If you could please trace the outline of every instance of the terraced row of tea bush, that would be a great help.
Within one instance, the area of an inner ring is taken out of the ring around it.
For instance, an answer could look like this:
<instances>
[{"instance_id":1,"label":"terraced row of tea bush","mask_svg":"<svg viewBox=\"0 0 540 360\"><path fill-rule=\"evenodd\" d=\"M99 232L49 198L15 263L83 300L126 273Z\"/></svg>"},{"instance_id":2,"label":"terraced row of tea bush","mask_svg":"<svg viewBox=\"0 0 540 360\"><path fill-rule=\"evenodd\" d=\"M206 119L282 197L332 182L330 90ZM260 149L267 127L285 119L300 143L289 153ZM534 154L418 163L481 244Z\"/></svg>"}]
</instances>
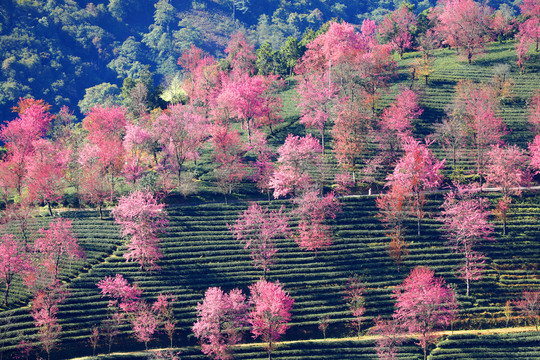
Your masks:
<instances>
[{"instance_id":1,"label":"terraced row of tea bush","mask_svg":"<svg viewBox=\"0 0 540 360\"><path fill-rule=\"evenodd\" d=\"M342 198L343 211L332 223L336 239L331 248L316 254L302 251L292 239L284 239L277 242L278 251L275 265L270 268L269 279L279 281L295 300L291 328L283 339L309 339L322 337L316 326L322 316L330 316L329 337L346 336L355 332L347 326L351 316L343 299L343 285L351 274L360 274L367 284L365 329L371 325L371 319L378 315L389 316L393 310L392 288L404 279L414 266L428 265L457 289L461 307L459 320L454 328L472 329L505 326L503 308L507 300L516 298L524 287L540 285L540 247L538 243L540 206L538 195L528 194L514 202L509 223L509 235L482 247L489 262L484 279L473 283L471 297L464 296L464 285L455 272L462 259L446 247L436 218L443 195L430 196L426 209L429 216L422 222L422 236L417 236L414 218L408 224L407 237L410 253L398 271L386 251L388 241L385 230L378 219L374 196ZM175 341L176 346L195 343L189 331L195 319L195 306L209 286L219 286L227 290L239 286L243 291L263 273L252 266L249 253L233 239L228 227L248 205L242 202L228 205L220 204L183 205L171 206L168 210L171 222L169 233L162 237L164 257L159 264L163 270L151 274L141 272L137 264L125 262L118 229L109 218L101 222L98 218L74 216L74 226L88 257L77 276L66 271L63 275L65 280L70 280L70 297L60 306L59 317L63 329L62 340L66 351L73 347L90 349L87 340L91 327L99 324L107 315L107 300L101 297L95 284L104 277L119 273L144 289L143 297L152 301L159 293L170 292L178 297L175 313L180 331ZM31 337L36 334L27 306L12 310L14 324L7 335L6 348L12 348L19 340L21 330ZM121 344L114 345L112 349L124 349L127 345L137 348L126 324ZM20 288L17 306L24 305L24 291ZM271 207L288 206L288 201L273 201ZM523 324L522 319L513 318L511 324ZM488 194L489 198L496 199L496 194Z\"/></svg>"}]
</instances>

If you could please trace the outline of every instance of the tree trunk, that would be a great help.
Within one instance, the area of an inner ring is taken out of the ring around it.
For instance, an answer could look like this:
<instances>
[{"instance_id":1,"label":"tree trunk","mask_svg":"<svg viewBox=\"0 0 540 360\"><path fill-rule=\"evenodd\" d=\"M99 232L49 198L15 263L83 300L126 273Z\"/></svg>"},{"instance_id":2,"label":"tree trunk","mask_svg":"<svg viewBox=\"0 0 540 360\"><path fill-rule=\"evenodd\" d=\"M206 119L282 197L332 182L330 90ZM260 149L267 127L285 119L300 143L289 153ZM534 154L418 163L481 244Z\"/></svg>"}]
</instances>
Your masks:
<instances>
[{"instance_id":1,"label":"tree trunk","mask_svg":"<svg viewBox=\"0 0 540 360\"><path fill-rule=\"evenodd\" d=\"M103 220L103 216L102 207L100 204L98 207L100 218L100 220Z\"/></svg>"},{"instance_id":2,"label":"tree trunk","mask_svg":"<svg viewBox=\"0 0 540 360\"><path fill-rule=\"evenodd\" d=\"M10 282L6 281L5 290L5 297L4 302L6 308L8 305L8 300L9 290Z\"/></svg>"},{"instance_id":3,"label":"tree trunk","mask_svg":"<svg viewBox=\"0 0 540 360\"><path fill-rule=\"evenodd\" d=\"M53 215L51 205L49 201L47 201L48 210L49 212L49 216L53 217Z\"/></svg>"}]
</instances>

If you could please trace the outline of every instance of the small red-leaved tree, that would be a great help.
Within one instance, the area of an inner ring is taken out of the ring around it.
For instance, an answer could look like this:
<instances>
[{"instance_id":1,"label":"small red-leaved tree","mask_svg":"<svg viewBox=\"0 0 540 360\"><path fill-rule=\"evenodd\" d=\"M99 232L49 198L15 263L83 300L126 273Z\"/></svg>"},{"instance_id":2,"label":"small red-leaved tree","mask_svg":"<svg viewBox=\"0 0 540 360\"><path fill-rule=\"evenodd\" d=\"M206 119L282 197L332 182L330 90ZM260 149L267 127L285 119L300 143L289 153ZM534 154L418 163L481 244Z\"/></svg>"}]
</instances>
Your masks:
<instances>
[{"instance_id":1,"label":"small red-leaved tree","mask_svg":"<svg viewBox=\"0 0 540 360\"><path fill-rule=\"evenodd\" d=\"M540 290L533 291L529 290L530 291L523 291L522 298L516 301L516 305L520 312L528 321L536 326L536 330L539 331L540 319Z\"/></svg>"},{"instance_id":2,"label":"small red-leaved tree","mask_svg":"<svg viewBox=\"0 0 540 360\"><path fill-rule=\"evenodd\" d=\"M228 360L233 358L231 347L241 341L242 337L241 330L247 323L247 311L248 305L245 300L245 296L240 289L236 289L232 290L228 293L224 293L219 287L210 287L206 292L202 303L197 303L197 320L192 328L194 335L200 340L202 352L214 359L219 360Z\"/></svg>"},{"instance_id":3,"label":"small red-leaved tree","mask_svg":"<svg viewBox=\"0 0 540 360\"><path fill-rule=\"evenodd\" d=\"M501 147L497 145L492 147L488 154L488 163L485 170L486 176L486 180L490 185L501 188L502 198L498 204L497 208L498 214L502 220L503 224L503 235L506 235L507 229L507 220L509 207L511 200L510 194L521 195L521 187L530 181L530 174L526 166L527 159L523 150L514 145L513 146Z\"/></svg>"},{"instance_id":4,"label":"small red-leaved tree","mask_svg":"<svg viewBox=\"0 0 540 360\"><path fill-rule=\"evenodd\" d=\"M0 282L4 282L5 286L4 305L6 308L8 305L8 298L11 284L15 277L21 275L23 271L29 269L30 265L30 261L25 250L25 247L19 242L16 239L13 235L6 234L2 236L0 247Z\"/></svg>"},{"instance_id":5,"label":"small red-leaved tree","mask_svg":"<svg viewBox=\"0 0 540 360\"><path fill-rule=\"evenodd\" d=\"M409 212L410 205L408 199L410 190L406 185L398 183L393 183L387 193L379 195L376 199L376 204L379 210L378 216L390 232L386 235L392 238L387 251L396 264L399 273L401 263L404 257L408 255L407 244L404 239L404 228L403 224Z\"/></svg>"},{"instance_id":6,"label":"small red-leaved tree","mask_svg":"<svg viewBox=\"0 0 540 360\"><path fill-rule=\"evenodd\" d=\"M129 239L127 252L123 256L128 261L137 261L143 270L155 270L159 269L157 262L162 255L159 249L159 234L165 232L168 224L167 214L163 204L158 204L156 199L151 193L138 190L129 195L120 199L117 207L113 209L112 213L116 221L122 228L122 236Z\"/></svg>"},{"instance_id":7,"label":"small red-leaved tree","mask_svg":"<svg viewBox=\"0 0 540 360\"><path fill-rule=\"evenodd\" d=\"M351 312L353 316L353 320L351 322L353 327L356 328L358 339L360 336L361 325L364 318L364 314L366 310L365 305L365 300L364 295L366 288L362 280L359 276L355 274L354 276L348 278L347 283L345 287L344 294L344 298L348 305Z\"/></svg>"},{"instance_id":8,"label":"small red-leaved tree","mask_svg":"<svg viewBox=\"0 0 540 360\"><path fill-rule=\"evenodd\" d=\"M425 192L438 187L442 181L442 175L440 172L444 165L445 161L438 161L428 148L428 144L422 144L410 137L406 137L404 143L405 154L396 166L393 173L387 179L387 186L394 186L394 184L400 184L399 186L410 191L408 197L410 201L412 213L417 219L417 224L418 236L421 236L420 227L420 223L425 214L423 210L423 206L425 202Z\"/></svg>"},{"instance_id":9,"label":"small red-leaved tree","mask_svg":"<svg viewBox=\"0 0 540 360\"><path fill-rule=\"evenodd\" d=\"M252 326L251 331L254 338L261 337L264 342L267 342L268 359L271 360L271 354L275 346L275 342L279 340L280 336L284 334L289 327L288 323L291 318L291 311L294 301L278 282L273 283L262 279L249 287L251 292L250 301L253 305L253 309L249 313L249 322Z\"/></svg>"},{"instance_id":10,"label":"small red-leaved tree","mask_svg":"<svg viewBox=\"0 0 540 360\"><path fill-rule=\"evenodd\" d=\"M455 316L457 305L453 291L447 286L442 278L436 278L433 271L426 267L416 267L404 281L394 289L393 296L396 300L394 318L402 326L407 329L409 334L418 336L420 345L424 352L424 360L427 360L427 350L429 345L435 342L437 337L435 332L449 325Z\"/></svg>"},{"instance_id":11,"label":"small red-leaved tree","mask_svg":"<svg viewBox=\"0 0 540 360\"><path fill-rule=\"evenodd\" d=\"M333 243L333 236L330 225L323 223L328 218L334 219L341 208L340 204L333 192L329 193L323 197L318 190L307 190L301 197L293 199L297 206L293 213L300 218L295 239L302 250L313 251L317 254L318 250L327 248Z\"/></svg>"},{"instance_id":12,"label":"small red-leaved tree","mask_svg":"<svg viewBox=\"0 0 540 360\"><path fill-rule=\"evenodd\" d=\"M46 267L52 269L55 279L58 279L58 275L62 261L67 258L71 260L76 259L76 260L84 258L84 252L78 243L71 226L72 221L68 219L58 218L50 223L48 229L43 228L39 230L40 236L34 241L34 249L43 255L44 261Z\"/></svg>"},{"instance_id":13,"label":"small red-leaved tree","mask_svg":"<svg viewBox=\"0 0 540 360\"><path fill-rule=\"evenodd\" d=\"M236 240L244 244L244 248L249 250L255 267L263 269L263 277L266 277L266 273L274 262L273 258L277 250L274 245L274 241L289 234L288 216L284 212L283 208L277 211L264 208L254 202L244 211L233 225L229 227L233 234Z\"/></svg>"},{"instance_id":14,"label":"small red-leaved tree","mask_svg":"<svg viewBox=\"0 0 540 360\"><path fill-rule=\"evenodd\" d=\"M474 247L478 245L484 240L495 240L492 236L493 230L493 225L488 222L488 218L491 212L487 210L488 204L485 198L475 198L474 194L478 191L472 187L458 186L456 190L452 191L445 195L445 200L442 206L441 220L443 221L443 227L448 243L456 253L464 254L464 265L459 270L461 276L466 282L467 287L466 294L469 295L470 285L471 281L480 279L483 262L483 255L474 251Z\"/></svg>"}]
</instances>

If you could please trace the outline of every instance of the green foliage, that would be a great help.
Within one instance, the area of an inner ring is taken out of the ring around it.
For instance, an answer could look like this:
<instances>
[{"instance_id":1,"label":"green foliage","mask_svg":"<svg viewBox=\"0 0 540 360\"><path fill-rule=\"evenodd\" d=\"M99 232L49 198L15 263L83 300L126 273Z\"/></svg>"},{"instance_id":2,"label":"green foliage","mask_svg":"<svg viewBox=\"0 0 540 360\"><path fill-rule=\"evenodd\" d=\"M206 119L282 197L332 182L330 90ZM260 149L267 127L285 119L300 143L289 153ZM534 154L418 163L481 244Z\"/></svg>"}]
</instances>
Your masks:
<instances>
[{"instance_id":1,"label":"green foliage","mask_svg":"<svg viewBox=\"0 0 540 360\"><path fill-rule=\"evenodd\" d=\"M119 105L121 102L120 93L120 89L115 84L107 83L103 83L87 89L84 97L78 104L81 113L85 114L89 112L91 108L97 105L100 105L108 107L114 105Z\"/></svg>"}]
</instances>

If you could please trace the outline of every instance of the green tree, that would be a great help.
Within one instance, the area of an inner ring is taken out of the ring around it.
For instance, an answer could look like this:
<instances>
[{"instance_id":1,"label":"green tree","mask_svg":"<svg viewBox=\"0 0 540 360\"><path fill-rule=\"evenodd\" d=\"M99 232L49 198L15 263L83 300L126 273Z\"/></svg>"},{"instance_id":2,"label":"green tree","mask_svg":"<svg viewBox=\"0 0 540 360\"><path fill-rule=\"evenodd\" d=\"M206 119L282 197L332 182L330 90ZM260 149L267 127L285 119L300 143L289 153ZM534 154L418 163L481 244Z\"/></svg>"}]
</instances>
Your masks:
<instances>
[{"instance_id":1,"label":"green tree","mask_svg":"<svg viewBox=\"0 0 540 360\"><path fill-rule=\"evenodd\" d=\"M121 103L120 93L120 89L114 84L105 82L86 89L84 97L78 104L81 113L85 114L89 112L91 108L97 105L101 105L105 107L116 105Z\"/></svg>"}]
</instances>

